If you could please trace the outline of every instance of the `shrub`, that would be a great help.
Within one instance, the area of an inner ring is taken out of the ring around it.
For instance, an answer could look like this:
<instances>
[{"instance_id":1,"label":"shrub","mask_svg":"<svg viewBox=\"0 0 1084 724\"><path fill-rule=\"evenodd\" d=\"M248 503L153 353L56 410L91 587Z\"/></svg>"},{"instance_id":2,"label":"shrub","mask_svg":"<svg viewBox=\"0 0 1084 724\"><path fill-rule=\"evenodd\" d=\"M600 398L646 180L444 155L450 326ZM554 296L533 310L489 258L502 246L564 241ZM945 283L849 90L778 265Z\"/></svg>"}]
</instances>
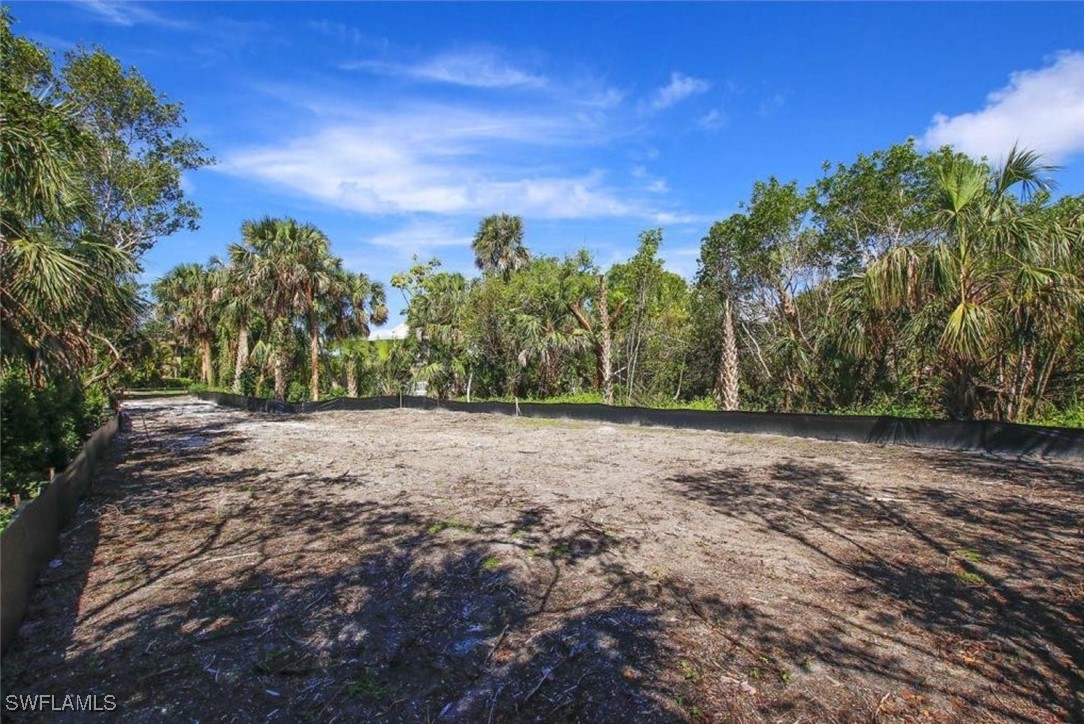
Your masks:
<instances>
[{"instance_id":1,"label":"shrub","mask_svg":"<svg viewBox=\"0 0 1084 724\"><path fill-rule=\"evenodd\" d=\"M241 394L248 396L258 396L257 384L259 379L258 371L250 367L243 370L241 374Z\"/></svg>"},{"instance_id":2,"label":"shrub","mask_svg":"<svg viewBox=\"0 0 1084 724\"><path fill-rule=\"evenodd\" d=\"M87 438L111 413L111 400L101 388L82 389L76 381L54 381L41 388L32 385L25 369L14 365L3 371L0 381L0 491L6 500L15 494L31 498L46 480L49 467L59 472L76 456Z\"/></svg>"},{"instance_id":3,"label":"shrub","mask_svg":"<svg viewBox=\"0 0 1084 724\"><path fill-rule=\"evenodd\" d=\"M1059 411L1051 411L1028 421L1030 424L1048 426L1074 428L1084 428L1084 404L1078 404Z\"/></svg>"},{"instance_id":4,"label":"shrub","mask_svg":"<svg viewBox=\"0 0 1084 724\"><path fill-rule=\"evenodd\" d=\"M308 386L297 381L293 381L289 383L286 393L286 402L302 402L307 400L309 395L309 390Z\"/></svg>"}]
</instances>

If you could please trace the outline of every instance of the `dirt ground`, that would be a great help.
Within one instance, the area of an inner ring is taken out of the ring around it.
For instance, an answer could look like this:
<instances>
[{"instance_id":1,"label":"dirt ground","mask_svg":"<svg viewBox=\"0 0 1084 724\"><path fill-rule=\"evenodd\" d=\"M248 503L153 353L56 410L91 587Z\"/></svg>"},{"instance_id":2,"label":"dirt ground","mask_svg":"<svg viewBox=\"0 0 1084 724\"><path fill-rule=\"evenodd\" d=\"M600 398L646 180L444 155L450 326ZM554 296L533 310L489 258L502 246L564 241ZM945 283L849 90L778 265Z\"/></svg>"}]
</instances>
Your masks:
<instances>
[{"instance_id":1,"label":"dirt ground","mask_svg":"<svg viewBox=\"0 0 1084 724\"><path fill-rule=\"evenodd\" d=\"M2 662L3 694L114 694L119 709L103 718L133 721L924 721L1084 721L1084 465L1008 461L951 453L794 439L410 410L268 417L177 398L129 402L126 427L35 595L19 640ZM49 720L82 721L86 715L61 714Z\"/></svg>"}]
</instances>

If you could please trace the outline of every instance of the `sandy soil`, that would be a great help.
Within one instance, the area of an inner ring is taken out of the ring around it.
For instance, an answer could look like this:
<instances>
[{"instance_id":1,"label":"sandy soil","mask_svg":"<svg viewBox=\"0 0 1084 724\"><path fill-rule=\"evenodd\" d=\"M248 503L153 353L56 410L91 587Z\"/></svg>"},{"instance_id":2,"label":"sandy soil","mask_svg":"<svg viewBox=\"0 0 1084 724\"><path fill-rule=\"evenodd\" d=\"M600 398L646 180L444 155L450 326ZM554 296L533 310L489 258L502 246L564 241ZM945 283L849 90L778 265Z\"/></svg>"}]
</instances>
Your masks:
<instances>
[{"instance_id":1,"label":"sandy soil","mask_svg":"<svg viewBox=\"0 0 1084 724\"><path fill-rule=\"evenodd\" d=\"M1059 721L1084 719L1084 466L994 460L976 456L855 444L411 410L266 417L177 398L130 402L126 427L34 599L20 639L3 661L3 694L113 694L119 709L103 718L136 721L894 721ZM82 721L86 716L62 713L49 720Z\"/></svg>"}]
</instances>

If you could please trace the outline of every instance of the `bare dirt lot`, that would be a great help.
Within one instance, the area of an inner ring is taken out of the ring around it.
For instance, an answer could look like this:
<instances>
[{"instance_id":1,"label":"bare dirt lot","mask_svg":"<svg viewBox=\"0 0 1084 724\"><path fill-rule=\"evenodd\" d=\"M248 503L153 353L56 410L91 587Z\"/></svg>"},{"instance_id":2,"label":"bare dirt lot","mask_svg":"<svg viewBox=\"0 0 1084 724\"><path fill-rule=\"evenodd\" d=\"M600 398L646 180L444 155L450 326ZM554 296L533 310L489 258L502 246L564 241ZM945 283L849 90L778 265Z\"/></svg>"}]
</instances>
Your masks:
<instances>
[{"instance_id":1,"label":"bare dirt lot","mask_svg":"<svg viewBox=\"0 0 1084 724\"><path fill-rule=\"evenodd\" d=\"M792 439L408 410L269 416L224 409L187 399L131 401L125 430L37 591L19 640L3 660L3 694L114 694L120 718L132 721L817 721L1062 721L1084 719L1084 466L995 460L960 454Z\"/></svg>"}]
</instances>

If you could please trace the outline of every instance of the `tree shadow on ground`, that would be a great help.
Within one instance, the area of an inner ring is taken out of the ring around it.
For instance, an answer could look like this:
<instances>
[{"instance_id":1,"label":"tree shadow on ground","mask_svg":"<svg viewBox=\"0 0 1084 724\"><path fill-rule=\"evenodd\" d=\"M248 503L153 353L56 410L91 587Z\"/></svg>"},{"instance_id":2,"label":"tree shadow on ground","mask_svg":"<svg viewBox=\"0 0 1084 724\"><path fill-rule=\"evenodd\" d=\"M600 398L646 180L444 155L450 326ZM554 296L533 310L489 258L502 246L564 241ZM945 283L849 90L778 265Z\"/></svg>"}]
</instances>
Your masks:
<instances>
[{"instance_id":1,"label":"tree shadow on ground","mask_svg":"<svg viewBox=\"0 0 1084 724\"><path fill-rule=\"evenodd\" d=\"M969 488L952 484L871 489L853 481L844 469L832 464L791 460L755 472L723 469L673 477L670 481L676 494L702 503L719 512L795 542L831 569L852 578L846 608L862 614L847 618L812 597L803 601L798 625L783 629L755 611L736 616L724 611L719 618L760 650L773 650L796 665L812 657L857 676L875 675L920 692L934 692L968 711L982 710L1004 719L1029 720L1039 712L1059 720L1084 718L1084 652L1079 626L1084 617L1084 573L1080 556L1080 484L1065 468L1022 464L1011 476L1025 470L1055 495L1043 500L1027 499L1028 483L1004 479L985 496L968 495ZM1004 470L998 462L983 471L981 457L965 464L948 455L933 457L934 466L976 476ZM950 675L933 678L930 672L947 667Z\"/></svg>"},{"instance_id":2,"label":"tree shadow on ground","mask_svg":"<svg viewBox=\"0 0 1084 724\"><path fill-rule=\"evenodd\" d=\"M231 436L228 425L203 448L188 451L160 444L162 436L191 436L197 424L163 422L142 436L136 420L128 420L111 473L102 476L78 523L88 535L70 536L62 555L93 559L96 579L72 579L69 594L53 601L48 580L38 591L29 631L4 660L4 694L114 694L121 718L130 721L437 721L677 721L685 718L661 670L672 656L658 608L650 592L625 571L613 551L629 542L589 521L558 520L547 507L524 508L509 525L474 525L441 519L406 496L380 501L343 497L341 485L365 488L364 473L347 480L317 476L270 478L264 471L241 467L211 473L206 464L218 455L244 453L244 442ZM606 584L587 596L575 584L584 570ZM86 713L59 713L48 720L85 720ZM12 715L13 720L35 720L34 715Z\"/></svg>"}]
</instances>

